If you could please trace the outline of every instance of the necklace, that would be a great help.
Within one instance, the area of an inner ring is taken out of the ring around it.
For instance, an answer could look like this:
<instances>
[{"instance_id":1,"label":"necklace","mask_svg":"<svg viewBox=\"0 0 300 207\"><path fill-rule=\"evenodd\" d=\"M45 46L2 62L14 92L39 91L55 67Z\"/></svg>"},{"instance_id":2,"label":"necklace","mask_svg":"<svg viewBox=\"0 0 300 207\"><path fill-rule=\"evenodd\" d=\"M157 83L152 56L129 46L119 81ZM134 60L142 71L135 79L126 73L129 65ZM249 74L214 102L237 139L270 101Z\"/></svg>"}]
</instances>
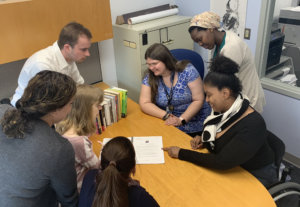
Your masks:
<instances>
[{"instance_id":1,"label":"necklace","mask_svg":"<svg viewBox=\"0 0 300 207\"><path fill-rule=\"evenodd\" d=\"M175 73L173 72L172 71L171 80L171 85L170 94L168 93L167 88L161 76L161 81L164 88L164 89L167 99L168 100L166 109L167 113L172 113L174 109L174 106L172 105L171 104L173 93L173 85Z\"/></svg>"},{"instance_id":2,"label":"necklace","mask_svg":"<svg viewBox=\"0 0 300 207\"><path fill-rule=\"evenodd\" d=\"M220 52L222 48L223 48L225 44L226 33L226 31L224 35L221 43L220 46L216 45L216 48L214 52L213 58L217 56Z\"/></svg>"}]
</instances>

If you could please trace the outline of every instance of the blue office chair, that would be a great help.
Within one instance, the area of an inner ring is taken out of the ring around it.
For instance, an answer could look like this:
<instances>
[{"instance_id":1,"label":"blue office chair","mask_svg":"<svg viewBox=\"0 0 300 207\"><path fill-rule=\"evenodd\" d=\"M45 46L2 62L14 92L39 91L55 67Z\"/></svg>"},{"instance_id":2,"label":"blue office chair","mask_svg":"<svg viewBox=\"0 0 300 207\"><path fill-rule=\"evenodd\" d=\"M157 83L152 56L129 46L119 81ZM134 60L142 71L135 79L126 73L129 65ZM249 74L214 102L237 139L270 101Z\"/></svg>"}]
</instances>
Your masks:
<instances>
[{"instance_id":1,"label":"blue office chair","mask_svg":"<svg viewBox=\"0 0 300 207\"><path fill-rule=\"evenodd\" d=\"M197 70L200 75L203 81L204 71L204 65L202 57L196 52L191 50L185 49L172 49L174 50L170 50L171 54L178 60L187 60L191 62Z\"/></svg>"}]
</instances>

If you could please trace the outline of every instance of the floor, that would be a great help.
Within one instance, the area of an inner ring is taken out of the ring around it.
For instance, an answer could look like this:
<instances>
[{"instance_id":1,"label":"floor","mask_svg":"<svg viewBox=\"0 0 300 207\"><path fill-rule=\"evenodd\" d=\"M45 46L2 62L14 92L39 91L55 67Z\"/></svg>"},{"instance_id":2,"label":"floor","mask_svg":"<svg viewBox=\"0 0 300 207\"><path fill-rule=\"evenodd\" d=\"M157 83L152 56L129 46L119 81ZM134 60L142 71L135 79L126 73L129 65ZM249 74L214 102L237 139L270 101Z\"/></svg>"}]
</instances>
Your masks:
<instances>
[{"instance_id":1,"label":"floor","mask_svg":"<svg viewBox=\"0 0 300 207\"><path fill-rule=\"evenodd\" d=\"M291 181L294 182L299 183L300 185L300 168L299 168L292 164L286 161L283 161L283 162L291 171L290 175L291 177Z\"/></svg>"}]
</instances>

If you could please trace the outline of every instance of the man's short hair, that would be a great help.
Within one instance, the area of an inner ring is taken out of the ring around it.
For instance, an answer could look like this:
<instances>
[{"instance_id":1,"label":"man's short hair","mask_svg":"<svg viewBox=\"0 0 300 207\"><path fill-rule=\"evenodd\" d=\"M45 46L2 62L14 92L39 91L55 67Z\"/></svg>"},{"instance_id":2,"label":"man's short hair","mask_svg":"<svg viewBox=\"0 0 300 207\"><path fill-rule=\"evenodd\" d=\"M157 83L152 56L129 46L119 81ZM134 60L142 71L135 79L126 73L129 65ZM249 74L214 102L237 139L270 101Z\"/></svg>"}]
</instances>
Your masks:
<instances>
[{"instance_id":1,"label":"man's short hair","mask_svg":"<svg viewBox=\"0 0 300 207\"><path fill-rule=\"evenodd\" d=\"M92 37L92 35L90 31L82 25L76 22L71 22L64 26L60 33L59 37L58 42L57 42L60 49L62 49L63 48L65 44L68 44L72 46L70 47L74 47L74 46L77 42L80 35L86 35L90 40Z\"/></svg>"}]
</instances>

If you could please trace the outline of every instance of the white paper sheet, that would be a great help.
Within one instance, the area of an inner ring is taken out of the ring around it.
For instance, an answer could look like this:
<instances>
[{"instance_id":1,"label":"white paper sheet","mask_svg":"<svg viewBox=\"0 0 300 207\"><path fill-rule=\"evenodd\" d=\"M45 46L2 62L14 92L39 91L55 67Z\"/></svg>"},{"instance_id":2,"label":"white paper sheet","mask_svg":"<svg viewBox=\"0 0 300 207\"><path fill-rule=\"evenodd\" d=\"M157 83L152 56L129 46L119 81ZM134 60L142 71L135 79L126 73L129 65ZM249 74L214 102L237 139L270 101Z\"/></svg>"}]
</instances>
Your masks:
<instances>
[{"instance_id":1,"label":"white paper sheet","mask_svg":"<svg viewBox=\"0 0 300 207\"><path fill-rule=\"evenodd\" d=\"M136 154L136 164L160 164L165 162L164 158L164 154L162 149L163 145L162 140L162 136L146 136L144 137L128 137L128 139L130 139L133 144ZM112 138L104 138L103 141L103 147L108 141Z\"/></svg>"},{"instance_id":2,"label":"white paper sheet","mask_svg":"<svg viewBox=\"0 0 300 207\"><path fill-rule=\"evenodd\" d=\"M291 11L293 11L300 12L300 6L299 6L292 8Z\"/></svg>"},{"instance_id":3,"label":"white paper sheet","mask_svg":"<svg viewBox=\"0 0 300 207\"><path fill-rule=\"evenodd\" d=\"M135 17L129 18L128 20L128 24L137 24L139 23L148 21L160 18L177 14L179 12L178 8L175 8L171 9L158 12L156 12L148 14Z\"/></svg>"}]
</instances>

